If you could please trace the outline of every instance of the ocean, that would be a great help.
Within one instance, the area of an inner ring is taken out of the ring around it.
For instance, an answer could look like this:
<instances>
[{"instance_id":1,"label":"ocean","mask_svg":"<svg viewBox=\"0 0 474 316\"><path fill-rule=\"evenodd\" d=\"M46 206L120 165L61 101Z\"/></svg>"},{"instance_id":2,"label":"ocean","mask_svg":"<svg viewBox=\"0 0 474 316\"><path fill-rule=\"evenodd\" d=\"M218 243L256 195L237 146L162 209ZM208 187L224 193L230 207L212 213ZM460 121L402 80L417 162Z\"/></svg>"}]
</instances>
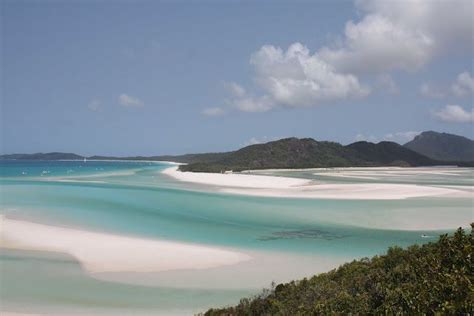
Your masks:
<instances>
[{"instance_id":1,"label":"ocean","mask_svg":"<svg viewBox=\"0 0 474 316\"><path fill-rule=\"evenodd\" d=\"M346 261L384 253L391 246L406 246L434 241L439 234L452 232L456 228L440 230L406 229L406 222L448 219L455 215L466 219L466 227L472 219L473 197L423 197L398 200L298 199L224 194L214 187L181 182L161 173L170 163L120 161L0 161L1 179L1 214L10 218L60 227L133 237L190 243L237 251L248 255L253 259L244 263L205 269L194 269L139 273L87 273L74 257L63 253L32 250L2 249L0 255L1 283L0 287L1 311L54 314L187 315L238 302L241 297L257 294L273 282L283 282L328 270ZM274 171L256 172L279 176L301 177L324 183L405 183L429 186L457 188L461 191L471 190L473 182L473 170L460 168L421 169L418 173L390 169L370 170L356 168L342 175L330 170L317 172L307 171Z\"/></svg>"}]
</instances>

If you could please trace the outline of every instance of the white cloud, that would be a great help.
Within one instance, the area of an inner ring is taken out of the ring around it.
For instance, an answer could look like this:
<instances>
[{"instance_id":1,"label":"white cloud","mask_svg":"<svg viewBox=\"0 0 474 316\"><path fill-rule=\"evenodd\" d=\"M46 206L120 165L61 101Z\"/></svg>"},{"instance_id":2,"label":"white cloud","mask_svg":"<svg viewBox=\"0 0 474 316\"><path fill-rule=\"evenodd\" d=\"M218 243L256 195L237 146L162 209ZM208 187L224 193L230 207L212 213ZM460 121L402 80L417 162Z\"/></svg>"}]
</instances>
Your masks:
<instances>
[{"instance_id":1,"label":"white cloud","mask_svg":"<svg viewBox=\"0 0 474 316\"><path fill-rule=\"evenodd\" d=\"M474 93L474 79L470 73L466 71L459 74L449 88L445 86L444 88L439 87L435 87L430 83L423 83L420 87L420 92L423 96L431 98L442 98L448 95L453 95L457 97L462 97L470 95Z\"/></svg>"},{"instance_id":2,"label":"white cloud","mask_svg":"<svg viewBox=\"0 0 474 316\"><path fill-rule=\"evenodd\" d=\"M225 110L219 107L210 107L212 108L207 108L202 111L202 115L203 114L207 116L220 116L225 114Z\"/></svg>"},{"instance_id":3,"label":"white cloud","mask_svg":"<svg viewBox=\"0 0 474 316\"><path fill-rule=\"evenodd\" d=\"M458 75L456 80L453 84L451 88L452 92L455 96L460 97L468 95L474 93L474 78L468 72L464 72Z\"/></svg>"},{"instance_id":4,"label":"white cloud","mask_svg":"<svg viewBox=\"0 0 474 316\"><path fill-rule=\"evenodd\" d=\"M420 87L420 94L425 97L430 98L443 98L445 95L445 93L443 92L438 88L433 87L431 83L423 83Z\"/></svg>"},{"instance_id":5,"label":"white cloud","mask_svg":"<svg viewBox=\"0 0 474 316\"><path fill-rule=\"evenodd\" d=\"M308 48L299 43L293 43L285 52L280 48L267 44L251 56L251 64L255 67L256 75L256 81L265 92L266 96L276 104L292 107L314 106L326 102L344 99L363 97L369 94L369 89L359 83L358 78L350 74L337 73L332 66L320 59L317 54L311 55Z\"/></svg>"},{"instance_id":6,"label":"white cloud","mask_svg":"<svg viewBox=\"0 0 474 316\"><path fill-rule=\"evenodd\" d=\"M246 141L241 145L245 146L249 146L252 145L265 143L276 140L278 138L272 137L270 138L266 136L264 136L259 138L257 137L253 137Z\"/></svg>"},{"instance_id":7,"label":"white cloud","mask_svg":"<svg viewBox=\"0 0 474 316\"><path fill-rule=\"evenodd\" d=\"M242 97L246 95L246 93L245 89L238 84L234 82L228 82L230 83L225 83L226 88L228 89L232 96L237 97Z\"/></svg>"},{"instance_id":8,"label":"white cloud","mask_svg":"<svg viewBox=\"0 0 474 316\"><path fill-rule=\"evenodd\" d=\"M90 102L89 102L87 106L89 110L94 111L98 111L100 109L101 105L101 104L100 100L96 99L94 99Z\"/></svg>"},{"instance_id":9,"label":"white cloud","mask_svg":"<svg viewBox=\"0 0 474 316\"><path fill-rule=\"evenodd\" d=\"M375 14L384 16L398 24L402 24L410 28L414 31L423 32L433 38L436 46L442 46L443 49L457 49L453 47L449 47L449 44L456 43L456 46L463 45L469 48L473 40L472 27L472 16L473 4L471 0L428 1L424 0L393 1L375 0L358 0L356 4L358 8L370 14Z\"/></svg>"},{"instance_id":10,"label":"white cloud","mask_svg":"<svg viewBox=\"0 0 474 316\"><path fill-rule=\"evenodd\" d=\"M434 116L441 120L446 122L459 123L470 123L474 122L474 108L469 111L464 110L461 106L457 105L446 105L444 108L434 113Z\"/></svg>"},{"instance_id":11,"label":"white cloud","mask_svg":"<svg viewBox=\"0 0 474 316\"><path fill-rule=\"evenodd\" d=\"M268 96L265 95L260 97L248 97L238 98L231 100L231 104L236 108L241 111L246 112L264 112L268 111L274 107L275 105L274 101Z\"/></svg>"},{"instance_id":12,"label":"white cloud","mask_svg":"<svg viewBox=\"0 0 474 316\"><path fill-rule=\"evenodd\" d=\"M391 93L399 93L399 89L389 72L398 70L413 72L424 66L438 56L454 51L458 54L471 54L474 43L472 28L472 16L473 4L472 0L431 1L427 0L386 1L382 0L356 0L356 7L361 17L356 21L348 21L341 39L312 53L302 43L295 43L289 46L287 50L271 45L265 45L252 55L250 61L255 69L256 88L262 90L259 96L255 97L238 85L230 88L232 96L230 103L238 109L254 112L267 111L278 106L297 107L309 107L336 101L365 97L370 93L370 88L359 81L361 77ZM465 94L467 87L471 87L471 77L464 75L460 83L454 89L458 95ZM441 97L440 93L426 85L421 87L420 93L432 97Z\"/></svg>"},{"instance_id":13,"label":"white cloud","mask_svg":"<svg viewBox=\"0 0 474 316\"><path fill-rule=\"evenodd\" d=\"M128 94L121 94L118 99L120 105L127 107L140 107L144 106L144 102L139 99L135 97L127 95Z\"/></svg>"},{"instance_id":14,"label":"white cloud","mask_svg":"<svg viewBox=\"0 0 474 316\"><path fill-rule=\"evenodd\" d=\"M230 98L226 102L230 107L244 112L265 112L271 109L275 106L274 101L266 95L258 97L253 96L248 94L246 90L241 86L234 82L228 82L230 83L225 83L225 85L230 94Z\"/></svg>"},{"instance_id":15,"label":"white cloud","mask_svg":"<svg viewBox=\"0 0 474 316\"><path fill-rule=\"evenodd\" d=\"M358 133L355 137L355 141L366 141L375 143L379 140L373 135L365 135L361 133Z\"/></svg>"},{"instance_id":16,"label":"white cloud","mask_svg":"<svg viewBox=\"0 0 474 316\"><path fill-rule=\"evenodd\" d=\"M472 15L473 5L471 0L437 1L416 0L402 1L360 0L355 3L361 13L365 14L359 22L350 21L346 24L344 36L341 45L334 47L327 47L320 50L320 55L322 59L331 64L339 71L355 73L382 72L397 69L412 71L422 67L435 56L450 50L465 48L472 51L473 38L472 33Z\"/></svg>"},{"instance_id":17,"label":"white cloud","mask_svg":"<svg viewBox=\"0 0 474 316\"><path fill-rule=\"evenodd\" d=\"M422 132L416 131L401 131L403 132L398 132L388 133L386 134L382 137L381 138L374 135L367 135L360 133L356 135L355 140L356 141L367 141L375 143L379 142L381 140L396 142L400 143L401 144L405 143L411 140L416 136L420 134Z\"/></svg>"},{"instance_id":18,"label":"white cloud","mask_svg":"<svg viewBox=\"0 0 474 316\"><path fill-rule=\"evenodd\" d=\"M418 131L404 131L406 132L401 132L389 133L385 135L384 136L384 140L393 141L401 143L404 143L413 140L415 136L419 135L422 132Z\"/></svg>"},{"instance_id":19,"label":"white cloud","mask_svg":"<svg viewBox=\"0 0 474 316\"><path fill-rule=\"evenodd\" d=\"M424 65L431 56L431 48L433 44L432 40L424 34L420 32L414 32L404 25L398 25L388 18L380 15L375 14L366 16L361 22L355 23L351 21L346 24L345 35L345 41L341 48L323 48L320 52L322 58L329 63L333 65L340 71L364 73L365 72L383 72L395 69L411 70L416 69Z\"/></svg>"}]
</instances>

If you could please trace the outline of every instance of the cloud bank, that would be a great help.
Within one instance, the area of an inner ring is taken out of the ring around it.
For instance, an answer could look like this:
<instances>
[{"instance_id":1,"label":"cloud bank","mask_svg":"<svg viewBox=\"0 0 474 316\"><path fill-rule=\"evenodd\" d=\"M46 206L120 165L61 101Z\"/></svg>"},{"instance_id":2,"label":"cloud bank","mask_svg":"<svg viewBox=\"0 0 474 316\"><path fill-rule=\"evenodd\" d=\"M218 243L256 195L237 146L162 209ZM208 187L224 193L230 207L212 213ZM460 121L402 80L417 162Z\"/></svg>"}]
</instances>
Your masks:
<instances>
[{"instance_id":1,"label":"cloud bank","mask_svg":"<svg viewBox=\"0 0 474 316\"><path fill-rule=\"evenodd\" d=\"M254 69L254 80L256 84L252 89L260 92L253 95L234 82L229 87L231 97L228 103L232 107L244 112L265 112L280 106L292 108L316 106L342 100L356 99L368 96L371 91L369 86L361 82L361 77L372 79L378 87L396 95L400 90L390 75L391 71L415 72L436 57L451 51L469 51L473 45L472 18L473 3L469 0L439 1L409 0L403 1L359 0L354 3L361 16L359 21L347 21L341 40L318 49L312 53L304 44L297 42L292 44L286 49L273 45L265 45L251 55L250 62ZM451 89L457 95L464 95L473 89L472 76L464 74ZM425 84L420 91L425 96L442 97Z\"/></svg>"},{"instance_id":2,"label":"cloud bank","mask_svg":"<svg viewBox=\"0 0 474 316\"><path fill-rule=\"evenodd\" d=\"M469 110L467 111L459 105L447 105L438 111L434 112L434 116L441 120L441 121L455 123L470 123L474 122L474 109Z\"/></svg>"},{"instance_id":3,"label":"cloud bank","mask_svg":"<svg viewBox=\"0 0 474 316\"><path fill-rule=\"evenodd\" d=\"M408 71L415 71L427 63L434 57L456 49L471 47L473 42L472 23L473 2L469 0L439 1L411 0L403 1L358 0L355 7L364 15L359 22L348 21L345 28L344 37L341 45L330 48L326 47L319 50L322 58L333 65L339 70L357 73L380 72L398 69Z\"/></svg>"}]
</instances>

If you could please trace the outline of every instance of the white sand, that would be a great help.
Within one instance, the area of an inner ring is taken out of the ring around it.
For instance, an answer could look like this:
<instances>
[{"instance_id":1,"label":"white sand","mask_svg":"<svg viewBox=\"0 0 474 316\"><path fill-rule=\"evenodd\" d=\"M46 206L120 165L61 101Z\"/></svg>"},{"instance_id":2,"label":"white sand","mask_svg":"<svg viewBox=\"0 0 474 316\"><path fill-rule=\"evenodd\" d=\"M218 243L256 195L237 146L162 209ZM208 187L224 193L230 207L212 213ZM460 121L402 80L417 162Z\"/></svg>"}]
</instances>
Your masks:
<instances>
[{"instance_id":1,"label":"white sand","mask_svg":"<svg viewBox=\"0 0 474 316\"><path fill-rule=\"evenodd\" d=\"M283 177L268 176L244 174L245 173L232 173L226 174L214 173L180 172L177 167L172 167L164 169L164 170L161 172L178 180L215 186L238 187L260 189L264 188L273 189L285 189L293 187L299 187L310 184L311 180Z\"/></svg>"},{"instance_id":2,"label":"white sand","mask_svg":"<svg viewBox=\"0 0 474 316\"><path fill-rule=\"evenodd\" d=\"M319 176L324 176L348 178L373 179L408 178L408 179L420 176L428 176L440 178L448 176L457 176L472 177L473 173L473 169L467 168L449 167L417 167L407 168L395 167L383 168L377 167L379 168L345 168L323 169L313 169L314 173L312 174Z\"/></svg>"},{"instance_id":3,"label":"white sand","mask_svg":"<svg viewBox=\"0 0 474 316\"><path fill-rule=\"evenodd\" d=\"M93 274L96 279L108 281L140 285L179 288L216 289L239 289L254 288L260 290L262 286L269 286L271 281L278 283L299 279L319 273L326 272L344 263L355 259L353 255L320 254L316 252L309 254L300 254L274 251L246 250L253 259L231 266L223 266L199 271L185 270L160 272L156 273L103 273Z\"/></svg>"},{"instance_id":4,"label":"white sand","mask_svg":"<svg viewBox=\"0 0 474 316\"><path fill-rule=\"evenodd\" d=\"M216 186L219 192L235 194L272 197L310 198L327 199L361 199L380 200L401 199L432 196L447 197L472 197L472 193L465 190L457 190L454 188L430 186L426 185L404 184L358 183L339 183L335 184L318 183L312 180L284 177L260 175L241 174L237 173L231 174L181 172L175 167L164 169L163 173L176 179L181 181Z\"/></svg>"},{"instance_id":5,"label":"white sand","mask_svg":"<svg viewBox=\"0 0 474 316\"><path fill-rule=\"evenodd\" d=\"M368 183L361 183L359 184L323 184L284 190L265 189L255 190L251 190L243 188L223 188L220 191L225 193L272 197L308 198L350 200L397 200L410 198L427 197L469 197L473 195L465 191L446 188L406 184L390 184Z\"/></svg>"},{"instance_id":6,"label":"white sand","mask_svg":"<svg viewBox=\"0 0 474 316\"><path fill-rule=\"evenodd\" d=\"M0 235L0 247L30 250L52 251L70 254L78 260L86 271L91 273L104 272L154 272L187 269L204 269L221 266L236 264L251 259L248 255L241 253L207 246L166 241L137 238L58 227L11 219L1 216Z\"/></svg>"}]
</instances>

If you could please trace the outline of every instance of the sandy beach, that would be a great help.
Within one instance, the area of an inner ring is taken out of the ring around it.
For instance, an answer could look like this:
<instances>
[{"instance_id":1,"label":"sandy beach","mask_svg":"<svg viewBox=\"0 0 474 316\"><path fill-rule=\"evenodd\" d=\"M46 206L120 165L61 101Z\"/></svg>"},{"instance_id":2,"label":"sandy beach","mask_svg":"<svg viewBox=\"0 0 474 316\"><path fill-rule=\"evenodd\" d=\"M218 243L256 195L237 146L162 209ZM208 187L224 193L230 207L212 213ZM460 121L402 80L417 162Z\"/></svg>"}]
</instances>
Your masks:
<instances>
[{"instance_id":1,"label":"sandy beach","mask_svg":"<svg viewBox=\"0 0 474 316\"><path fill-rule=\"evenodd\" d=\"M70 254L78 260L86 271L90 273L109 272L155 272L187 269L203 269L236 264L251 259L248 255L215 247L168 241L146 239L80 230L46 225L12 219L1 216L0 235L0 248L48 251Z\"/></svg>"},{"instance_id":2,"label":"sandy beach","mask_svg":"<svg viewBox=\"0 0 474 316\"><path fill-rule=\"evenodd\" d=\"M169 168L164 169L162 173L181 181L203 184L214 186L233 187L239 187L253 189L286 189L296 187L300 187L311 184L310 180L285 177L279 177L260 175L254 175L242 173L234 173L222 174L218 173L184 172L179 171L178 167L174 166Z\"/></svg>"},{"instance_id":3,"label":"sandy beach","mask_svg":"<svg viewBox=\"0 0 474 316\"><path fill-rule=\"evenodd\" d=\"M472 197L472 192L452 188L410 184L360 183L339 183L335 184L327 183L320 183L310 180L286 177L237 173L228 174L206 173L180 172L177 167L171 167L164 170L163 173L180 181L193 183L217 187L218 191L225 193L257 196L276 197L307 198L330 199L351 199L390 200L394 200L421 197L435 196L442 197Z\"/></svg>"}]
</instances>

